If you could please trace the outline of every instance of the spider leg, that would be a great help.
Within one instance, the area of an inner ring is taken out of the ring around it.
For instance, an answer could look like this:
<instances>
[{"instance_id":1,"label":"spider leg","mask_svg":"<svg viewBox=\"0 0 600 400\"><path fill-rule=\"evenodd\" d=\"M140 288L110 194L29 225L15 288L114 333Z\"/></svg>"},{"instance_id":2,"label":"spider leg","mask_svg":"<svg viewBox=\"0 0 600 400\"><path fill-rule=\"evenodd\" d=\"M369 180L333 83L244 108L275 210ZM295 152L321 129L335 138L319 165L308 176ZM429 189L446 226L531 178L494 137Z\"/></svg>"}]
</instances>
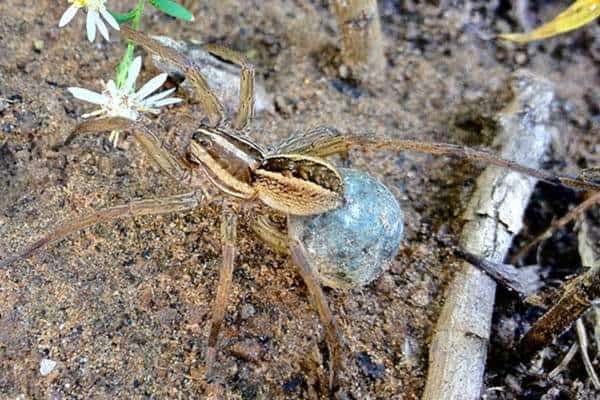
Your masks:
<instances>
[{"instance_id":1,"label":"spider leg","mask_svg":"<svg viewBox=\"0 0 600 400\"><path fill-rule=\"evenodd\" d=\"M442 155L475 161L498 166L530 176L554 185L560 185L579 190L589 190L596 191L600 190L600 183L597 183L579 178L561 175L556 175L540 170L528 167L513 161L501 158L485 150L479 150L463 146L452 144L433 142L426 142L414 140L388 139L375 139L367 137L350 137L350 143L370 147L376 149L382 148L398 150L406 150L436 155Z\"/></svg>"},{"instance_id":2,"label":"spider leg","mask_svg":"<svg viewBox=\"0 0 600 400\"><path fill-rule=\"evenodd\" d=\"M59 144L55 145L53 149L57 150L61 147L70 145L74 139L76 139L80 134L91 133L113 130L124 130L131 127L134 122L128 119L120 117L113 117L111 118L102 118L87 120L82 123L72 130L65 140L65 141Z\"/></svg>"},{"instance_id":3,"label":"spider leg","mask_svg":"<svg viewBox=\"0 0 600 400\"><path fill-rule=\"evenodd\" d=\"M262 215L257 217L252 221L251 228L255 235L271 248L281 254L289 255L289 250L288 245L289 241L288 236L272 223L266 215Z\"/></svg>"},{"instance_id":4,"label":"spider leg","mask_svg":"<svg viewBox=\"0 0 600 400\"><path fill-rule=\"evenodd\" d=\"M312 304L316 307L321 323L325 330L326 339L328 344L331 359L330 366L330 380L329 385L331 390L338 386L338 372L342 370L343 359L342 358L342 339L334 317L328 306L326 298L318 279L316 272L307 258L304 246L296 239L291 238L271 222L269 221L267 216L259 216L253 222L251 228L260 239L277 251L284 254L291 254L293 260L298 270L308 289Z\"/></svg>"},{"instance_id":5,"label":"spider leg","mask_svg":"<svg viewBox=\"0 0 600 400\"><path fill-rule=\"evenodd\" d=\"M206 80L198 67L195 63L173 49L165 46L156 40L149 37L122 24L120 32L128 39L145 48L150 52L167 59L176 64L184 71L186 76L195 88L200 101L204 108L208 116L210 126L218 126L223 117L223 107L215 95L211 90Z\"/></svg>"},{"instance_id":6,"label":"spider leg","mask_svg":"<svg viewBox=\"0 0 600 400\"><path fill-rule=\"evenodd\" d=\"M303 131L297 131L292 133L285 139L273 146L271 153L276 154L300 154L318 157L325 157L337 154L346 155L350 148L345 136L341 132L334 128L326 127L316 127Z\"/></svg>"},{"instance_id":7,"label":"spider leg","mask_svg":"<svg viewBox=\"0 0 600 400\"><path fill-rule=\"evenodd\" d=\"M65 222L49 234L26 247L22 251L17 254L0 261L0 268L4 268L21 259L26 259L47 245L58 241L75 232L99 223L107 222L124 217L132 217L144 215L156 215L189 210L197 207L200 200L198 194L194 192L155 199L148 199L130 202L126 204L103 209L93 212L80 218L75 219L74 222Z\"/></svg>"},{"instance_id":8,"label":"spider leg","mask_svg":"<svg viewBox=\"0 0 600 400\"><path fill-rule=\"evenodd\" d=\"M342 352L343 348L341 335L334 317L329 307L324 293L319 283L318 278L314 269L307 258L304 246L296 239L290 239L289 244L289 249L293 260L300 274L306 285L313 304L316 308L322 325L323 325L330 353L330 376L329 387L332 392L338 385L338 372L342 370L343 366Z\"/></svg>"},{"instance_id":9,"label":"spider leg","mask_svg":"<svg viewBox=\"0 0 600 400\"><path fill-rule=\"evenodd\" d=\"M241 69L240 84L240 97L238 109L233 124L234 128L239 130L243 129L254 115L255 88L254 87L255 80L254 76L255 72L254 67L243 55L226 47L215 44L208 44L203 46L207 51L225 60L239 65Z\"/></svg>"},{"instance_id":10,"label":"spider leg","mask_svg":"<svg viewBox=\"0 0 600 400\"><path fill-rule=\"evenodd\" d=\"M158 164L161 169L178 182L186 183L189 177L189 172L183 159L177 157L168 150L154 132L149 128L150 122L144 119L136 122L124 118L116 117L109 117L85 121L76 127L66 139L63 145L67 145L80 134L93 133L116 130L131 130L135 138L149 156Z\"/></svg>"},{"instance_id":11,"label":"spider leg","mask_svg":"<svg viewBox=\"0 0 600 400\"><path fill-rule=\"evenodd\" d=\"M353 147L360 147L372 149L387 149L401 151L405 150L428 154L449 156L498 166L524 174L555 185L560 185L579 190L587 190L596 191L600 190L600 183L592 179L586 179L585 173L577 177L556 175L522 165L513 161L501 158L487 151L453 144L406 139L380 138L370 135L345 135L332 128L316 128L307 132L304 138L299 134L294 134L275 147L277 151L283 150L287 152L292 151L302 154L325 157L335 154L343 154L347 152Z\"/></svg>"},{"instance_id":12,"label":"spider leg","mask_svg":"<svg viewBox=\"0 0 600 400\"><path fill-rule=\"evenodd\" d=\"M206 356L206 379L210 384L214 379L214 366L216 358L218 337L224 317L232 282L232 277L236 252L236 238L237 216L231 209L225 208L223 214L221 224L222 253L223 263L219 275L219 280L215 302L212 311L212 319L211 323Z\"/></svg>"}]
</instances>

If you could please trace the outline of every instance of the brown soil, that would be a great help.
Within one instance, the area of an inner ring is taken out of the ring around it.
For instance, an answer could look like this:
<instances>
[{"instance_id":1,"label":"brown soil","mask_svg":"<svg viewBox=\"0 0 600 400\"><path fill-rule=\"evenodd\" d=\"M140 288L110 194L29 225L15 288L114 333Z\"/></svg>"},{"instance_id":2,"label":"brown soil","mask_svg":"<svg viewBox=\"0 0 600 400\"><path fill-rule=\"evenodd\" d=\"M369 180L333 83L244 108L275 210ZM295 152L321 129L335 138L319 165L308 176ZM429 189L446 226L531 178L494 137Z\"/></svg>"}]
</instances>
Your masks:
<instances>
[{"instance_id":1,"label":"brown soil","mask_svg":"<svg viewBox=\"0 0 600 400\"><path fill-rule=\"evenodd\" d=\"M512 70L525 66L557 84L556 120L562 140L548 166L566 172L598 164L600 28L596 24L569 35L521 48L484 39L492 32L522 29L509 1L425 3L380 1L388 67L384 82L361 87L340 78L337 27L325 1L228 1L197 2L192 8L197 21L185 24L161 15L149 8L143 21L143 31L174 37L224 43L250 56L266 89L275 96L275 112L257 115L251 134L266 145L306 126L329 125L346 132L357 131L476 145L487 143L493 115L509 98L505 84ZM188 213L123 220L86 229L5 270L0 281L0 398L204 398L204 358L219 261L219 203L210 203ZM82 137L58 151L52 150L91 108L72 98L65 88L79 86L99 90L102 80L110 79L124 47L113 30L113 42L85 40L82 14L63 30L56 25L68 2L49 0L4 0L0 8L0 258L13 253L61 221L106 206L125 203L134 198L154 197L181 192L127 139L119 149L112 149L101 134ZM326 291L347 343L347 367L342 374L347 399L417 399L421 394L426 377L428 340L443 299L444 289L458 263L444 243L453 243L461 227L459 217L478 171L471 164L416 154L355 154L352 165L376 175L398 196L406 214L406 234L398 256L391 269L372 285L347 292ZM221 335L218 372L231 399L317 398L326 396L323 331L306 297L305 287L289 261L262 245L243 223L239 233L240 251L225 325ZM578 357L556 381L549 381L508 354L511 338L534 317L508 293L501 291L497 330L505 333L492 347L485 398L597 398ZM543 186L530 211L527 237L579 199L573 192ZM571 230L565 230L543 257L545 271L554 278L577 272L578 262ZM187 104L164 111L157 120L166 138L190 134L202 115L199 105ZM556 0L550 4L532 4L532 17L547 20L570 2ZM574 339L568 336L548 353L542 372L556 366ZM50 376L39 375L40 360L47 357L59 363ZM44 41L41 50L33 47L36 40ZM141 81L152 76L145 70Z\"/></svg>"}]
</instances>

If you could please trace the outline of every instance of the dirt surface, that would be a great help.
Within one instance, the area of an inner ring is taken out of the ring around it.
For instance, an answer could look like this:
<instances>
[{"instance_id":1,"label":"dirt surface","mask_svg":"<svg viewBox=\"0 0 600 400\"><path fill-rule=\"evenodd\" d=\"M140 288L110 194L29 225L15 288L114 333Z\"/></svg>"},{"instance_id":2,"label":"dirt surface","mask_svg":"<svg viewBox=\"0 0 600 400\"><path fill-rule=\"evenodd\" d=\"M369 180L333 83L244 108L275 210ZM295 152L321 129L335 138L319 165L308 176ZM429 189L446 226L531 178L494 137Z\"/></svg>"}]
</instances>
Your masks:
<instances>
[{"instance_id":1,"label":"dirt surface","mask_svg":"<svg viewBox=\"0 0 600 400\"><path fill-rule=\"evenodd\" d=\"M246 54L256 67L258 78L275 98L274 111L257 115L250 132L260 143L269 144L301 128L327 124L346 132L356 131L476 145L489 143L494 114L511 98L505 83L513 70L525 67L557 83L556 120L562 136L546 166L562 172L598 165L600 29L598 23L567 36L520 48L486 39L493 32L519 30L555 15L570 2L529 3L530 13L515 13L516 6L507 1L418 3L380 1L388 69L383 82L360 86L340 76L338 29L325 1L226 1L194 3L195 23L182 23L147 9L142 30L175 38L224 43ZM0 398L205 398L204 359L220 254L219 229L220 202L216 199L191 212L118 221L83 230L0 273ZM56 28L67 1L4 0L0 4L0 258L13 253L61 222L98 208L186 191L172 184L129 138L114 150L103 135L82 136L66 147L52 150L92 107L76 100L65 90L69 85L101 90L101 81L110 79L125 46L113 30L111 42L86 42L82 14L64 29ZM421 395L426 377L428 340L444 297L444 289L458 263L448 248L460 231L460 216L478 170L472 164L417 154L354 153L352 167L367 170L386 184L401 202L406 216L406 234L392 268L373 284L347 292L326 290L347 344L347 368L341 373L346 399L416 399ZM225 325L221 335L217 370L229 398L254 399L285 398L320 398L326 396L325 344L322 329L307 299L305 287L289 261L261 244L243 223L238 232L240 250ZM512 295L501 290L484 396L489 399L597 398L578 356L553 382L544 375L559 363L575 337L569 333L534 366L510 354L511 345L540 312L521 305ZM539 261L551 287L580 268L571 226L527 259L528 263ZM540 231L581 197L573 192L542 185L535 195L521 240ZM164 111L155 121L166 141L191 133L203 114L199 105L188 103ZM58 363L47 376L39 374L43 358ZM144 70L140 82L153 76ZM597 367L597 349L591 349Z\"/></svg>"}]
</instances>

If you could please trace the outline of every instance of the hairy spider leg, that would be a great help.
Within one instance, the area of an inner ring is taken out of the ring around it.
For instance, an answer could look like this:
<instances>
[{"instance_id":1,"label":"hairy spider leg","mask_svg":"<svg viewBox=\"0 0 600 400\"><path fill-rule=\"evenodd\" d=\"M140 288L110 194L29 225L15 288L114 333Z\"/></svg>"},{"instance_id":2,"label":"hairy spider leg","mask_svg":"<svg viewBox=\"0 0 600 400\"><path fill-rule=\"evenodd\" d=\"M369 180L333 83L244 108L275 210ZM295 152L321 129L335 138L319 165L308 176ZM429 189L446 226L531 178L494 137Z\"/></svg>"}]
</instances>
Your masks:
<instances>
[{"instance_id":1,"label":"hairy spider leg","mask_svg":"<svg viewBox=\"0 0 600 400\"><path fill-rule=\"evenodd\" d=\"M218 126L223 118L224 113L224 109L222 105L210 88L206 80L195 63L173 49L163 45L156 40L149 37L124 25L123 24L120 31L126 38L144 47L149 51L174 63L180 67L184 72L186 76L194 87L201 103L207 115L210 126Z\"/></svg>"},{"instance_id":2,"label":"hairy spider leg","mask_svg":"<svg viewBox=\"0 0 600 400\"><path fill-rule=\"evenodd\" d=\"M153 199L147 199L135 201L122 205L101 209L79 218L75 218L72 222L66 221L49 234L26 247L17 254L0 261L0 268L4 268L21 259L24 259L32 255L48 244L54 243L77 231L100 223L107 222L124 217L133 217L145 215L157 215L190 210L197 207L201 200L196 192L190 192L188 193Z\"/></svg>"},{"instance_id":3,"label":"hairy spider leg","mask_svg":"<svg viewBox=\"0 0 600 400\"><path fill-rule=\"evenodd\" d=\"M223 46L215 44L207 44L203 46L207 51L227 61L234 63L240 67L240 96L238 109L233 122L233 128L240 130L244 128L254 116L255 88L255 69L242 54Z\"/></svg>"},{"instance_id":4,"label":"hairy spider leg","mask_svg":"<svg viewBox=\"0 0 600 400\"><path fill-rule=\"evenodd\" d=\"M224 318L232 283L232 276L234 268L234 263L237 250L236 241L237 216L230 207L224 206L221 223L222 257L222 265L219 274L219 279L216 296L212 310L212 317L208 341L208 346L206 356L206 378L209 383L214 382L214 365L216 360L218 337Z\"/></svg>"},{"instance_id":5,"label":"hairy spider leg","mask_svg":"<svg viewBox=\"0 0 600 400\"><path fill-rule=\"evenodd\" d=\"M302 244L295 238L290 238L288 246L294 263L298 272L307 286L308 292L313 304L317 311L322 326L324 327L326 339L330 354L330 371L329 388L331 392L339 385L339 373L343 368L343 341L334 316L330 309L325 295L321 286L315 269L311 264L306 254L306 250Z\"/></svg>"}]
</instances>

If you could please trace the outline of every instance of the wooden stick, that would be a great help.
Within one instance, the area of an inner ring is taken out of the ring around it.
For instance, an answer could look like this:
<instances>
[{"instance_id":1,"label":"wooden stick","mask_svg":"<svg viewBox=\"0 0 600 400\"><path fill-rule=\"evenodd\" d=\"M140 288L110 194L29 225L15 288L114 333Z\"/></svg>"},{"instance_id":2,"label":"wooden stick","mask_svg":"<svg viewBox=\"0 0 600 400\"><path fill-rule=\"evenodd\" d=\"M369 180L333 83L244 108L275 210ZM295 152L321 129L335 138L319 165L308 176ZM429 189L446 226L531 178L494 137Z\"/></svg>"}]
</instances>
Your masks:
<instances>
[{"instance_id":1,"label":"wooden stick","mask_svg":"<svg viewBox=\"0 0 600 400\"><path fill-rule=\"evenodd\" d=\"M580 351L585 368L595 389L600 391L600 380L597 375L595 371L588 352L589 342L587 336L586 329L582 318L579 318L576 322L576 331L580 348Z\"/></svg>"},{"instance_id":2,"label":"wooden stick","mask_svg":"<svg viewBox=\"0 0 600 400\"><path fill-rule=\"evenodd\" d=\"M578 345L574 343L561 361L558 366L553 369L548 375L548 379L553 379L564 370L565 370L568 365L578 351L579 347Z\"/></svg>"},{"instance_id":3,"label":"wooden stick","mask_svg":"<svg viewBox=\"0 0 600 400\"><path fill-rule=\"evenodd\" d=\"M423 400L455 399L480 399L486 358L488 347L496 285L490 277L465 261L451 283L446 294L446 300L437 323L429 354L429 370ZM477 180L477 188L464 214L465 224L459 245L465 250L495 262L502 262L515 234L521 229L523 213L535 185L535 179L494 167L488 167ZM538 167L549 146L555 130L545 125L549 120L551 102L555 94L549 82L526 72L519 72L512 78L514 99L499 116L499 129L496 140L502 146L501 155L531 167Z\"/></svg>"},{"instance_id":4,"label":"wooden stick","mask_svg":"<svg viewBox=\"0 0 600 400\"><path fill-rule=\"evenodd\" d=\"M455 249L455 254L462 258L469 263L483 271L497 282L496 283L508 289L517 293L521 299L525 299L539 289L542 285L539 275L539 266L533 266L518 268L510 264L496 263L476 255L463 251L460 249Z\"/></svg>"},{"instance_id":5,"label":"wooden stick","mask_svg":"<svg viewBox=\"0 0 600 400\"><path fill-rule=\"evenodd\" d=\"M590 307L592 302L600 296L600 210L594 207L583 214L581 229L579 233L579 251L583 265L589 268L586 272L563 285L561 289L561 294L556 302L533 326L526 334L522 340L522 349L528 352L533 352L550 344L555 337L563 333Z\"/></svg>"},{"instance_id":6,"label":"wooden stick","mask_svg":"<svg viewBox=\"0 0 600 400\"><path fill-rule=\"evenodd\" d=\"M344 61L358 78L364 80L375 79L383 74L386 62L384 55L377 0L333 0L333 7L342 36L342 57Z\"/></svg>"}]
</instances>

